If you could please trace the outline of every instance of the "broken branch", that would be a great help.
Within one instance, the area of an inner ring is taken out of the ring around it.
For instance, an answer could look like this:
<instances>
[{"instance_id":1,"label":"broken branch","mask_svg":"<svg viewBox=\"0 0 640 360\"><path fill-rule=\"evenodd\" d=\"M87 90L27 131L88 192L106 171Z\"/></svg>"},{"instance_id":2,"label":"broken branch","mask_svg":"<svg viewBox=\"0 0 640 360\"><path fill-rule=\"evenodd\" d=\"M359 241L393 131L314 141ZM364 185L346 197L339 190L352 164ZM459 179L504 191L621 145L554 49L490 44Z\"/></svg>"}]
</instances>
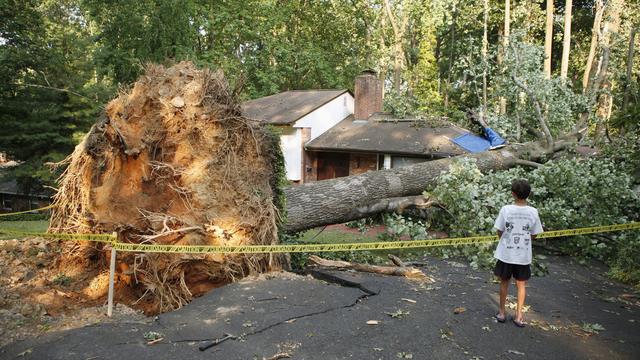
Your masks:
<instances>
[{"instance_id":1,"label":"broken branch","mask_svg":"<svg viewBox=\"0 0 640 360\"><path fill-rule=\"evenodd\" d=\"M379 274L406 277L411 279L424 280L432 280L420 270L412 267L381 266L347 262L345 261L340 261L324 259L314 255L310 255L309 260L312 264L320 266L342 269L350 269L363 272L375 273Z\"/></svg>"}]
</instances>

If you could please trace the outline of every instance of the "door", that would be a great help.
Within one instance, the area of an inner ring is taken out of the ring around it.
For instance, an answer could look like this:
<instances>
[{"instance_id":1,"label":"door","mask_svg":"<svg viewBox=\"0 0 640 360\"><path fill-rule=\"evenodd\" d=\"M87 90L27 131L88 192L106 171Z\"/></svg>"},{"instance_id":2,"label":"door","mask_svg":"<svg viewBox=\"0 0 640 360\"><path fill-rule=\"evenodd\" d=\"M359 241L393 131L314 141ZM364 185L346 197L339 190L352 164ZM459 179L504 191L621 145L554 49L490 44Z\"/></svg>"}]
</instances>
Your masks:
<instances>
[{"instance_id":1,"label":"door","mask_svg":"<svg viewBox=\"0 0 640 360\"><path fill-rule=\"evenodd\" d=\"M317 162L317 180L333 179L334 178L348 176L349 174L349 154L343 153L326 153L322 152L318 153Z\"/></svg>"}]
</instances>

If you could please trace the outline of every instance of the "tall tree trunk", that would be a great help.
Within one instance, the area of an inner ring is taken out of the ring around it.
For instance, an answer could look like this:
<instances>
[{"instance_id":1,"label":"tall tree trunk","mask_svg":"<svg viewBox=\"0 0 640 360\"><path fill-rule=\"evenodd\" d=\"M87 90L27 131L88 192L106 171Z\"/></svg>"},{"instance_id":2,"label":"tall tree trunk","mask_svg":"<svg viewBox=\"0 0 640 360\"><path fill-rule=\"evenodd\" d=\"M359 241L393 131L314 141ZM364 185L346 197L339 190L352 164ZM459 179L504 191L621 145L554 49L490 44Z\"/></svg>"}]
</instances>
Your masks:
<instances>
[{"instance_id":1,"label":"tall tree trunk","mask_svg":"<svg viewBox=\"0 0 640 360\"><path fill-rule=\"evenodd\" d=\"M562 58L561 67L561 72L560 76L563 81L566 81L568 70L569 56L570 52L571 36L571 28L572 6L572 0L566 0L565 3L564 29Z\"/></svg>"},{"instance_id":2,"label":"tall tree trunk","mask_svg":"<svg viewBox=\"0 0 640 360\"><path fill-rule=\"evenodd\" d=\"M545 49L544 71L545 77L550 80L551 76L551 58L552 52L553 30L554 4L553 0L546 0L546 21L545 40L544 51Z\"/></svg>"},{"instance_id":3,"label":"tall tree trunk","mask_svg":"<svg viewBox=\"0 0 640 360\"><path fill-rule=\"evenodd\" d=\"M627 55L626 74L624 86L624 95L622 107L623 113L627 108L629 101L630 91L630 87L632 75L633 65L635 37L637 30L636 28L632 28L630 32L630 36Z\"/></svg>"},{"instance_id":4,"label":"tall tree trunk","mask_svg":"<svg viewBox=\"0 0 640 360\"><path fill-rule=\"evenodd\" d=\"M387 59L387 48L385 40L384 32L386 27L386 16L384 12L380 16L379 42L382 55L380 62L380 72L379 77L383 84L385 83L387 75L388 68ZM383 95L384 97L384 90Z\"/></svg>"},{"instance_id":5,"label":"tall tree trunk","mask_svg":"<svg viewBox=\"0 0 640 360\"><path fill-rule=\"evenodd\" d=\"M510 0L505 0L505 6L504 27L502 41L502 51L503 57L509 44L510 28ZM506 98L501 96L499 100L499 114L506 114L506 109L507 103ZM502 57L499 58L499 64L501 65L502 61ZM501 71L505 71L502 68Z\"/></svg>"},{"instance_id":6,"label":"tall tree trunk","mask_svg":"<svg viewBox=\"0 0 640 360\"><path fill-rule=\"evenodd\" d=\"M444 107L448 108L449 97L449 93L451 85L451 81L452 71L455 53L456 30L457 10L455 3L453 4L452 21L450 28L451 37L450 42L450 46L448 68L447 77L444 98Z\"/></svg>"},{"instance_id":7,"label":"tall tree trunk","mask_svg":"<svg viewBox=\"0 0 640 360\"><path fill-rule=\"evenodd\" d=\"M389 0L384 0L385 10L391 24L394 35L394 72L393 83L397 94L401 94L401 89L402 73L404 61L404 51L403 40L408 20L408 16L404 16L400 25L393 13Z\"/></svg>"},{"instance_id":8,"label":"tall tree trunk","mask_svg":"<svg viewBox=\"0 0 640 360\"><path fill-rule=\"evenodd\" d=\"M610 59L610 53L611 39L613 34L617 33L620 23L620 15L624 5L624 0L612 0L608 5L610 11L602 28L598 33L599 42L602 49L596 72L592 79L588 78L587 86L585 94L588 94L588 105L587 109L592 110L594 105L598 105L596 108L596 115L607 113L599 108L607 106L606 99L602 98L610 95L606 94L600 94L603 85L608 83L608 67ZM578 126L580 128L585 126L587 122L589 113L586 113L581 116ZM604 134L602 124L598 128L597 135L600 136Z\"/></svg>"},{"instance_id":9,"label":"tall tree trunk","mask_svg":"<svg viewBox=\"0 0 640 360\"><path fill-rule=\"evenodd\" d=\"M488 0L484 0L484 14L483 29L482 52L483 69L482 80L483 81L482 88L482 116L483 120L486 119L487 113L487 85L488 49L488 17L489 7Z\"/></svg>"},{"instance_id":10,"label":"tall tree trunk","mask_svg":"<svg viewBox=\"0 0 640 360\"><path fill-rule=\"evenodd\" d=\"M389 209L385 206L375 206L387 199L421 194L429 185L433 185L442 172L448 170L455 157L420 163L405 167L369 172L364 174L308 183L302 185L285 188L287 220L284 230L294 232L329 224L341 223L369 216ZM507 169L517 165L524 159L536 161L577 142L579 134L574 134L555 142L552 147L548 147L545 140L519 145L512 145L499 150L466 155L463 157L475 159L480 170L484 172Z\"/></svg>"},{"instance_id":11,"label":"tall tree trunk","mask_svg":"<svg viewBox=\"0 0 640 360\"><path fill-rule=\"evenodd\" d=\"M613 35L618 32L620 21L620 17L624 4L624 0L611 0L610 5L610 11L603 26L601 46L602 46L602 53L600 63L593 86L590 93L592 98L597 102L596 115L599 120L596 127L596 140L600 141L604 140L605 130L608 126L609 103L613 101L610 94L611 86L611 82L609 78L608 66L610 62L611 52L611 44ZM609 91L600 91L608 88Z\"/></svg>"},{"instance_id":12,"label":"tall tree trunk","mask_svg":"<svg viewBox=\"0 0 640 360\"><path fill-rule=\"evenodd\" d=\"M596 0L595 6L596 6L594 21L592 29L592 36L591 40L590 49L588 55L582 82L583 91L586 95L590 82L591 70L593 66L593 60L594 60L600 34L600 28L603 15L604 11L604 5L602 0Z\"/></svg>"},{"instance_id":13,"label":"tall tree trunk","mask_svg":"<svg viewBox=\"0 0 640 360\"><path fill-rule=\"evenodd\" d=\"M387 72L389 65L387 62L387 45L384 40L384 31L386 27L387 23L387 17L384 12L380 16L380 28L378 32L379 34L380 47L380 51L382 55L380 59L380 72L379 76L383 85L387 79ZM382 92L384 97L384 90L383 92Z\"/></svg>"}]
</instances>

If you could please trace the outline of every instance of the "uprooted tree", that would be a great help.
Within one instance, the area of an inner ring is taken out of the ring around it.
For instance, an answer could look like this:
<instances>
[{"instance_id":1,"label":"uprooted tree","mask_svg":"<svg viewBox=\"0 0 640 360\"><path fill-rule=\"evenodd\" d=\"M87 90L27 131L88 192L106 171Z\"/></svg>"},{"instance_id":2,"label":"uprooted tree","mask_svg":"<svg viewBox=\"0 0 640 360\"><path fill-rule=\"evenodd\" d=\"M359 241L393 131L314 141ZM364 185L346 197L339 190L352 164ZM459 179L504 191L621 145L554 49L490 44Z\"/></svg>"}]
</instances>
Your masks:
<instances>
[{"instance_id":1,"label":"uprooted tree","mask_svg":"<svg viewBox=\"0 0 640 360\"><path fill-rule=\"evenodd\" d=\"M68 166L62 177L51 220L50 232L118 232L121 241L141 243L180 244L274 244L277 240L278 205L277 164L282 161L278 139L264 128L242 116L238 102L221 73L198 70L190 63L181 63L171 67L151 66L129 91L120 95L106 106L104 117L97 122L68 159ZM268 254L248 255L211 254L194 256L186 254L120 254L119 261L124 273L132 273L147 295L160 311L179 307L189 301L193 296L252 272L262 272L281 267L280 257ZM93 245L68 243L57 264L67 273L103 265L102 248Z\"/></svg>"},{"instance_id":2,"label":"uprooted tree","mask_svg":"<svg viewBox=\"0 0 640 360\"><path fill-rule=\"evenodd\" d=\"M321 225L344 222L395 209L407 196L418 195L451 165L452 159L437 160L405 167L285 188L283 195L278 188L282 161L277 138L262 125L242 116L238 102L220 72L197 70L191 63L180 63L172 67L151 66L129 91L122 94L107 105L103 118L98 121L69 158L56 198L49 231L85 233L117 232L123 242L194 245L274 244L278 239L278 224L282 217L281 231L298 231ZM209 254L203 255L175 254L119 254L120 276L129 279L137 296L146 297L156 311L164 311L182 306L194 296L249 273L281 268L285 260L280 255ZM576 136L567 136L561 141L550 142L545 140L473 155L481 171L506 169L519 164L535 165L534 161L564 148L575 140ZM65 243L57 264L68 273L74 270L105 267L105 248L84 243ZM279 200L285 197L286 206Z\"/></svg>"}]
</instances>

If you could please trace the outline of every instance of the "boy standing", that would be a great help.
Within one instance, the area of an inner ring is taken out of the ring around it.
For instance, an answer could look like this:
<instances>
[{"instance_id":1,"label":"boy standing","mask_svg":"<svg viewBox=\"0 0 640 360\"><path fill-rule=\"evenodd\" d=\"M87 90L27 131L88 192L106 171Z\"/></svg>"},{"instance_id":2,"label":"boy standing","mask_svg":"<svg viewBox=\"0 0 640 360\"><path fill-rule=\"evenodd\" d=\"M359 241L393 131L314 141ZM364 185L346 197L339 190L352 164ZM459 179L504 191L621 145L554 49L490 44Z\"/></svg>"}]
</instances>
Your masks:
<instances>
[{"instance_id":1,"label":"boy standing","mask_svg":"<svg viewBox=\"0 0 640 360\"><path fill-rule=\"evenodd\" d=\"M511 187L514 204L507 205L501 208L494 226L500 239L494 255L497 262L493 273L500 278L500 306L499 313L494 316L498 322L504 323L506 319L505 304L511 277L515 278L517 289L517 309L513 321L516 326L525 327L522 311L524 304L526 292L526 283L531 275L530 265L532 260L532 247L531 243L537 235L543 232L537 209L528 205L527 199L531 192L531 188L527 180L514 180Z\"/></svg>"}]
</instances>

